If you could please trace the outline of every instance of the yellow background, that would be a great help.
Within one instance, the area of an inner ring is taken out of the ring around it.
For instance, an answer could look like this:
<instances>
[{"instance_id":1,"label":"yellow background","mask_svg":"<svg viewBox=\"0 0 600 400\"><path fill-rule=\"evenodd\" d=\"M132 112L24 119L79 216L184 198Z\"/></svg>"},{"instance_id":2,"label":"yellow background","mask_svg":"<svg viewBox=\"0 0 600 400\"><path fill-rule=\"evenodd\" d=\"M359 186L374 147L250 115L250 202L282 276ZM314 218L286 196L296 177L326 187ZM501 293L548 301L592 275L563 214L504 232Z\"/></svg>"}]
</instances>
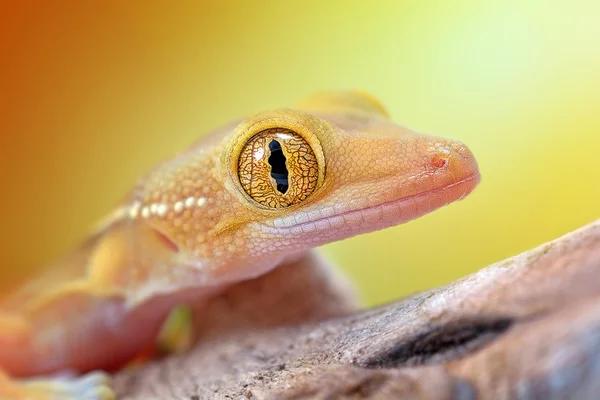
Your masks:
<instances>
[{"instance_id":1,"label":"yellow background","mask_svg":"<svg viewBox=\"0 0 600 400\"><path fill-rule=\"evenodd\" d=\"M357 281L369 304L383 303L408 293L444 283L549 240L600 217L600 2L494 1L396 1L169 2L2 2L0 9L0 180L2 187L0 211L2 249L1 284L8 285L38 265L53 259L78 241L92 223L107 212L139 176L155 162L187 146L200 135L236 117L270 108L291 105L314 90L359 87L373 93L387 106L396 121L415 129L456 138L467 143L478 159L483 177L480 187L468 198L410 224L326 246L325 251Z\"/></svg>"}]
</instances>

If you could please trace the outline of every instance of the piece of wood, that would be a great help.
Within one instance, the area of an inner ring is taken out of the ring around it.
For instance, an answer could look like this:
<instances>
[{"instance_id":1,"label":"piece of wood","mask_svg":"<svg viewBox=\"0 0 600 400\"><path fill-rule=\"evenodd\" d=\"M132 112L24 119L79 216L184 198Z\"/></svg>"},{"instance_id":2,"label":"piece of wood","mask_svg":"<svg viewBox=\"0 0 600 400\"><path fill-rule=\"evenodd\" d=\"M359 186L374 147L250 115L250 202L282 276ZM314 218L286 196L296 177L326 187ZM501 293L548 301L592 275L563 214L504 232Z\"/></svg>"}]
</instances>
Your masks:
<instances>
[{"instance_id":1,"label":"piece of wood","mask_svg":"<svg viewBox=\"0 0 600 400\"><path fill-rule=\"evenodd\" d=\"M135 400L170 399L192 400L209 399L479 399L594 399L600 397L600 220L578 230L523 254L490 266L449 285L403 299L385 306L323 321L282 327L229 329L203 338L190 353L154 362L136 370L122 371L114 380L121 399Z\"/></svg>"}]
</instances>

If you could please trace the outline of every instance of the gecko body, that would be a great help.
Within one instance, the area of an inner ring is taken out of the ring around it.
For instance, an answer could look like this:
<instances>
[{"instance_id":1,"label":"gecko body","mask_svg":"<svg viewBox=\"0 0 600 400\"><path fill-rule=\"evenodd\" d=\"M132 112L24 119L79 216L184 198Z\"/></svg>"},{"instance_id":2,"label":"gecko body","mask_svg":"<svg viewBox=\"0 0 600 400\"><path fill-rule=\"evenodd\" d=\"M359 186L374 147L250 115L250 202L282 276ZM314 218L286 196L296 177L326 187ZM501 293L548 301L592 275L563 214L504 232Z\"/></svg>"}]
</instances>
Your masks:
<instances>
[{"instance_id":1,"label":"gecko body","mask_svg":"<svg viewBox=\"0 0 600 400\"><path fill-rule=\"evenodd\" d=\"M380 103L368 94L356 91L319 93L303 101L297 107L260 113L225 126L206 136L185 151L158 165L141 179L114 212L100 222L84 242L65 257L43 269L36 278L0 301L0 376L0 398L48 400L86 398L104 400L114 398L105 374L93 373L69 380L39 377L66 370L80 373L116 369L153 345L165 319L176 305L203 305L239 283L267 276L285 264L284 274L303 273L316 274L322 262L310 249L327 243L407 222L468 195L480 181L477 163L468 148L458 141L417 133L393 123ZM332 297L346 302L346 295L334 290ZM206 317L200 306L193 319ZM272 288L273 292L287 290L284 285ZM251 296L243 302L253 304Z\"/></svg>"}]
</instances>

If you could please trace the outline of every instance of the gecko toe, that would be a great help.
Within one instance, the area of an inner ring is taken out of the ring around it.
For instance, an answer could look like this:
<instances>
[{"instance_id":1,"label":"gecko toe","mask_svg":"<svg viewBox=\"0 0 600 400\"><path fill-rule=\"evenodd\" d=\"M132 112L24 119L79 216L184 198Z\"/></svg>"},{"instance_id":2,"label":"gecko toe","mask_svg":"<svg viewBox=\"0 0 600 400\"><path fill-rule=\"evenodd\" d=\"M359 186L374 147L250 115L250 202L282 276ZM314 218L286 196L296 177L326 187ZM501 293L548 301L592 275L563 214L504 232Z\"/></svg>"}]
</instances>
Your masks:
<instances>
[{"instance_id":1,"label":"gecko toe","mask_svg":"<svg viewBox=\"0 0 600 400\"><path fill-rule=\"evenodd\" d=\"M111 379L109 375L103 372L99 371L94 371L73 380L73 384L75 388L83 390L100 386L107 386L111 384Z\"/></svg>"},{"instance_id":2,"label":"gecko toe","mask_svg":"<svg viewBox=\"0 0 600 400\"><path fill-rule=\"evenodd\" d=\"M81 377L71 380L68 384L70 395L73 399L96 400L113 400L117 398L111 388L111 379L109 375L103 372L95 371L87 374Z\"/></svg>"},{"instance_id":3,"label":"gecko toe","mask_svg":"<svg viewBox=\"0 0 600 400\"><path fill-rule=\"evenodd\" d=\"M116 400L116 396L114 392L110 387L106 386L101 386L94 388L90 391L86 392L83 399L88 400Z\"/></svg>"},{"instance_id":4,"label":"gecko toe","mask_svg":"<svg viewBox=\"0 0 600 400\"><path fill-rule=\"evenodd\" d=\"M4 382L4 386L0 387L0 399L8 398L12 400L29 400L33 399L38 400L116 400L116 396L111 387L111 379L108 374L101 372L92 372L79 377L60 376L44 378L35 378L21 381L17 381L10 379Z\"/></svg>"}]
</instances>

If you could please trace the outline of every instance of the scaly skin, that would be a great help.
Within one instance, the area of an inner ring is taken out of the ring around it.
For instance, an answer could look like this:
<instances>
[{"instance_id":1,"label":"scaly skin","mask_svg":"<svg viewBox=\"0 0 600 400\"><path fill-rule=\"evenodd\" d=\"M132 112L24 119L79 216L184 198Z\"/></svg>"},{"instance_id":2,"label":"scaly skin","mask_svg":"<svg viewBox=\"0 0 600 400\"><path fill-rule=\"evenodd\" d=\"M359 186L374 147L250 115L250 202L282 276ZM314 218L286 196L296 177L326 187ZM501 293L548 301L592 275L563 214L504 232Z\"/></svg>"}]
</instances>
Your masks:
<instances>
[{"instance_id":1,"label":"scaly skin","mask_svg":"<svg viewBox=\"0 0 600 400\"><path fill-rule=\"evenodd\" d=\"M480 181L476 161L466 146L455 141L417 133L392 123L382 106L372 97L360 91L316 94L293 109L282 109L261 113L224 127L198 141L190 149L161 164L141 179L119 208L103 221L77 250L42 271L38 277L0 303L0 365L8 374L0 376L0 397L47 399L79 397L84 389L88 398L111 399L105 377L65 381L47 380L28 383L8 377L27 377L67 370L83 373L97 369L109 370L126 363L155 342L158 331L172 308L178 304L201 305L236 283L263 276L280 265L322 268L310 249L323 244L410 221L469 194ZM278 176L276 185L274 173L283 171L287 177ZM194 318L203 318L200 310ZM58 387L63 392L52 394Z\"/></svg>"}]
</instances>

